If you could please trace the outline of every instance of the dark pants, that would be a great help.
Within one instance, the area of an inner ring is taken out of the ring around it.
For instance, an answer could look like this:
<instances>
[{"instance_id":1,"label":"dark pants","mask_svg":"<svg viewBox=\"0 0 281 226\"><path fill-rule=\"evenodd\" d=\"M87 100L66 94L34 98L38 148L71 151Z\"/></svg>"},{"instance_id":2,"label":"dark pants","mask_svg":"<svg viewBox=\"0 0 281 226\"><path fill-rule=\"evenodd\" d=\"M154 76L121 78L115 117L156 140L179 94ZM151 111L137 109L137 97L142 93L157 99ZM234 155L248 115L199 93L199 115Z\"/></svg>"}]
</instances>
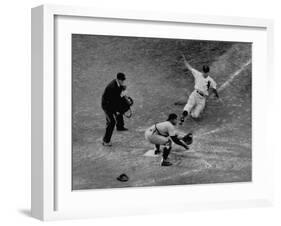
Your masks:
<instances>
[{"instance_id":1,"label":"dark pants","mask_svg":"<svg viewBox=\"0 0 281 226\"><path fill-rule=\"evenodd\" d=\"M105 113L106 119L106 129L105 134L103 138L103 141L107 143L110 142L113 132L115 126L115 124L117 128L123 128L124 126L124 119L122 114L118 114L118 115L114 112L108 111L104 109L103 109Z\"/></svg>"}]
</instances>

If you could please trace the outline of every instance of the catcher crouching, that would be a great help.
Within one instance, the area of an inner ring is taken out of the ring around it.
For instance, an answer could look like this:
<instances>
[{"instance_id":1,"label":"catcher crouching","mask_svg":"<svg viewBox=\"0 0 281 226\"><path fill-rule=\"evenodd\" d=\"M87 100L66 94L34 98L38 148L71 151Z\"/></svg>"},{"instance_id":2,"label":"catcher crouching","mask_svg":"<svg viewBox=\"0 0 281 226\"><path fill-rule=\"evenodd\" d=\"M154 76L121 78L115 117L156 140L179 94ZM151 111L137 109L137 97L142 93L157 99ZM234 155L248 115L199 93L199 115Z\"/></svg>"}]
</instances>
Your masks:
<instances>
[{"instance_id":1,"label":"catcher crouching","mask_svg":"<svg viewBox=\"0 0 281 226\"><path fill-rule=\"evenodd\" d=\"M189 146L192 142L192 135L193 134L189 133L185 135L181 135L178 131L177 132L175 126L176 126L178 122L178 118L176 114L173 113L169 115L167 120L163 122L157 123L150 127L145 131L145 139L150 142L150 143L155 145L155 154L160 154L160 145L164 145L161 163L161 166L170 166L173 164L172 163L168 161L168 157L172 148L172 144L174 141L174 143L183 147L188 150L189 149L188 144Z\"/></svg>"}]
</instances>

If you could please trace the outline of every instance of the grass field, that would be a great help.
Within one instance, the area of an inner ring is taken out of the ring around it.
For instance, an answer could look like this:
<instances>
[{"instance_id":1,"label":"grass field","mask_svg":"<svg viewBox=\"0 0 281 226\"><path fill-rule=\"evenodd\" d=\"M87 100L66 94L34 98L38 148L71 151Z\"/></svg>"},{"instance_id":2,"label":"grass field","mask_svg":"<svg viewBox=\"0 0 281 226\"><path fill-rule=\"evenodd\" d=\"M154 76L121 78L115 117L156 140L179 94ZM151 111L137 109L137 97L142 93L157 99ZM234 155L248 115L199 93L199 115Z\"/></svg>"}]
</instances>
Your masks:
<instances>
[{"instance_id":1,"label":"grass field","mask_svg":"<svg viewBox=\"0 0 281 226\"><path fill-rule=\"evenodd\" d=\"M251 44L247 43L218 42L183 40L153 39L78 35L72 35L72 65L73 101L72 111L73 115L72 128L72 179L73 189L115 188L137 186L196 184L251 181L252 170L251 131ZM155 123L165 120L168 114L172 112L180 114L188 96L193 90L194 83L192 75L184 67L180 54L185 54L188 61L196 68L201 69L203 64L209 64L211 68L211 76L217 81L222 102L218 102L215 98L210 97L201 120L197 121L188 120L179 129L187 132L191 130L194 134L194 141L188 152L175 145L170 156L173 167L160 167L160 157L148 157L143 155L154 146L145 141L144 136L145 129ZM102 92L107 84L115 77L117 72L124 72L127 77L128 92L135 102L133 109L133 117L124 121L130 132L114 132L112 139L113 147L102 147L101 142L105 127L105 117L100 105ZM117 181L116 177L122 173L129 175L130 180L124 183Z\"/></svg>"}]
</instances>

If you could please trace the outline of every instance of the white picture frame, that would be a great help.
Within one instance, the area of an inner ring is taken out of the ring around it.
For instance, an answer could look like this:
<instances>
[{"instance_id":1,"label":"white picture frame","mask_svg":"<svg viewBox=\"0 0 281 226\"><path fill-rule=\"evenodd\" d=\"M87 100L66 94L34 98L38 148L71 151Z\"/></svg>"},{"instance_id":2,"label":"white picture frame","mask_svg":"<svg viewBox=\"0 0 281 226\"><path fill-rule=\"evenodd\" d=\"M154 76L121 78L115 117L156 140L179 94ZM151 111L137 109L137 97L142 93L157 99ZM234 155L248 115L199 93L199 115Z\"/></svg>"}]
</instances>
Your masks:
<instances>
[{"instance_id":1,"label":"white picture frame","mask_svg":"<svg viewBox=\"0 0 281 226\"><path fill-rule=\"evenodd\" d=\"M232 28L257 31L254 36L262 36L261 41L257 41L259 46L256 51L261 51L263 58L257 59L260 63L263 74L254 68L254 72L258 75L254 85L253 96L262 101L264 97L259 95L258 89L270 95L272 83L271 78L273 65L273 20L233 17L190 15L164 13L125 11L111 9L104 10L91 8L50 5L44 5L32 9L32 179L31 212L33 217L43 220L49 220L106 216L182 211L198 209L247 207L271 205L273 201L273 180L272 176L273 170L273 154L263 136L266 131L266 124L267 112L259 106L254 107L253 124L254 135L253 156L257 159L254 165L257 173L250 184L236 184L156 187L152 188L131 188L127 190L118 189L103 191L72 192L70 188L64 188L64 182L57 174L62 165L60 160L64 157L57 143L56 131L59 120L58 103L56 94L61 83L55 75L57 72L55 56L59 47L55 40L56 34L61 27L56 27L56 17L72 17L73 20L84 19L94 20L97 25L104 20L117 21L124 21L131 24L138 23L153 24L157 26L179 25L184 26L190 25L194 26L217 27L222 30ZM70 163L66 163L60 172L68 177L71 172ZM172 198L163 202L156 196L167 195ZM89 204L84 203L87 199L96 201ZM65 128L70 134L70 127ZM263 155L259 154L262 147ZM58 209L58 199L61 204ZM241 36L241 40L248 39ZM66 91L71 88L65 86ZM80 205L76 202L81 199ZM67 110L64 114L70 114ZM140 36L143 31L139 30Z\"/></svg>"}]
</instances>

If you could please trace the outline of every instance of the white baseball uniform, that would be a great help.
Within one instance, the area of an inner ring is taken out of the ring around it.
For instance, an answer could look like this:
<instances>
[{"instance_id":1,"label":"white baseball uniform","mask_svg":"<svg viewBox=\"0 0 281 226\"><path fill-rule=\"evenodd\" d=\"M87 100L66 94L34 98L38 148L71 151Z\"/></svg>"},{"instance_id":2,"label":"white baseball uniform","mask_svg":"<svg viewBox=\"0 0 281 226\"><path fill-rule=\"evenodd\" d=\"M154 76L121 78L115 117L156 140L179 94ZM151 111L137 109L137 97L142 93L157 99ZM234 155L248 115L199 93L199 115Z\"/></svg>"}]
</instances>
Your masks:
<instances>
[{"instance_id":1,"label":"white baseball uniform","mask_svg":"<svg viewBox=\"0 0 281 226\"><path fill-rule=\"evenodd\" d=\"M176 131L174 125L172 125L172 123L168 121L163 121L165 122L158 123L148 128L145 132L145 139L148 141L153 144L164 145L168 143L169 141L169 137L174 136L176 135Z\"/></svg>"},{"instance_id":2,"label":"white baseball uniform","mask_svg":"<svg viewBox=\"0 0 281 226\"><path fill-rule=\"evenodd\" d=\"M209 76L205 78L204 79L203 73L200 72L193 68L189 70L191 71L195 81L194 91L191 93L188 99L187 103L184 108L184 111L187 111L192 117L197 118L201 115L200 114L204 109L206 102L206 98L209 94L209 88L214 88L215 90L217 85L216 82Z\"/></svg>"}]
</instances>

